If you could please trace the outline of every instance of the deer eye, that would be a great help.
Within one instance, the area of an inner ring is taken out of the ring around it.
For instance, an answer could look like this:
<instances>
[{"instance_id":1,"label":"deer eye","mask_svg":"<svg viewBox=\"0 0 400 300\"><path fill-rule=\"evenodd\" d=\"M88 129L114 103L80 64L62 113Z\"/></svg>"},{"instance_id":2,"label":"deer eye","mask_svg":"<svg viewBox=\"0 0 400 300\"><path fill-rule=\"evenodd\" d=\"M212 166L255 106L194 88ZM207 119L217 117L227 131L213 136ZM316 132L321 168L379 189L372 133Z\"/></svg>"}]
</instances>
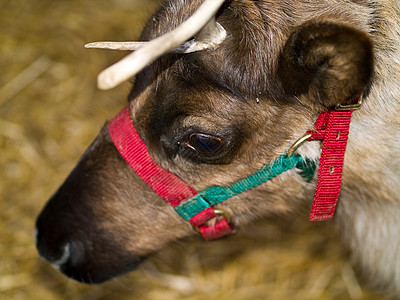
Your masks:
<instances>
[{"instance_id":1,"label":"deer eye","mask_svg":"<svg viewBox=\"0 0 400 300\"><path fill-rule=\"evenodd\" d=\"M186 145L190 148L205 156L212 156L217 154L223 149L224 143L222 139L218 137L206 134L198 133L192 133L188 138Z\"/></svg>"}]
</instances>

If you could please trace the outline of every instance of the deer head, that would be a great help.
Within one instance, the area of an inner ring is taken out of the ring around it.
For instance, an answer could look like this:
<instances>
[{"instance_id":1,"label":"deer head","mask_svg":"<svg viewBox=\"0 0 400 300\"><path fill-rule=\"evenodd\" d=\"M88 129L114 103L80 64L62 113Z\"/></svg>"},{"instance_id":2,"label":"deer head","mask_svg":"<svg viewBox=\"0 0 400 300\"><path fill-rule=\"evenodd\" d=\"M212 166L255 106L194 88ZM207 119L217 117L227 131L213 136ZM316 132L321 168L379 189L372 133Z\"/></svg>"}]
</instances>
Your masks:
<instances>
[{"instance_id":1,"label":"deer head","mask_svg":"<svg viewBox=\"0 0 400 300\"><path fill-rule=\"evenodd\" d=\"M137 50L101 74L99 78L100 87L109 88L138 73L129 98L130 118L153 161L197 190L201 190L214 185L225 185L248 176L285 153L293 142L310 129L318 113L338 103L344 104L369 87L373 69L372 44L367 34L368 20L365 6L356 1L347 3L296 1L209 1L180 1L169 2L148 22L141 39L149 42L117 44L107 43L99 46ZM37 246L41 255L67 275L79 281L93 283L101 282L134 268L144 259L170 242L196 234L191 225L177 215L173 208L154 192L125 161L111 139L106 124L64 183L46 205L37 221ZM242 225L254 219L274 214L286 214L297 210L305 204L310 205L315 182L306 182L296 169L292 169L263 184L230 199L217 206L232 215L232 224ZM299 154L313 161L318 160L319 146L317 142L298 149Z\"/></svg>"}]
</instances>

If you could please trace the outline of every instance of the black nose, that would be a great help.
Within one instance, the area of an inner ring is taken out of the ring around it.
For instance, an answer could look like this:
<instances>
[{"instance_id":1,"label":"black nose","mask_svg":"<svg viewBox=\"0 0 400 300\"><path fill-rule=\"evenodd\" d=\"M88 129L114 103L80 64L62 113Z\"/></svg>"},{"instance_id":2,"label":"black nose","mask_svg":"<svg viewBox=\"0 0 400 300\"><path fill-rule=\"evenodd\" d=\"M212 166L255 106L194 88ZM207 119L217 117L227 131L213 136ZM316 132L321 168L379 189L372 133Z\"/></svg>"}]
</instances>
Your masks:
<instances>
[{"instance_id":1,"label":"black nose","mask_svg":"<svg viewBox=\"0 0 400 300\"><path fill-rule=\"evenodd\" d=\"M87 239L85 240L81 238L73 237L65 227L60 225L61 221L57 222L48 214L46 208L39 217L36 224L36 246L40 256L66 275L74 279L84 282L91 282L92 280L88 274L89 273L83 274L82 269L85 264L85 243L90 243ZM71 228L71 226L66 226L67 228Z\"/></svg>"},{"instance_id":2,"label":"black nose","mask_svg":"<svg viewBox=\"0 0 400 300\"><path fill-rule=\"evenodd\" d=\"M61 267L69 261L71 257L71 243L67 242L66 243L62 245L55 250L48 247L43 244L45 243L37 243L37 248L40 255L43 258L53 265L56 269L61 269Z\"/></svg>"},{"instance_id":3,"label":"black nose","mask_svg":"<svg viewBox=\"0 0 400 300\"><path fill-rule=\"evenodd\" d=\"M48 230L41 230L37 228L36 246L41 257L48 261L55 268L69 277L84 283L92 283L96 281L89 271L85 270L86 266L85 257L85 248L83 243L77 240L67 239L63 238L62 236Z\"/></svg>"},{"instance_id":4,"label":"black nose","mask_svg":"<svg viewBox=\"0 0 400 300\"><path fill-rule=\"evenodd\" d=\"M40 217L37 222L36 229L36 246L41 257L51 263L56 267L62 264L63 261L67 261L70 256L70 244L66 238L62 233L57 231L56 228L45 228L42 223Z\"/></svg>"},{"instance_id":5,"label":"black nose","mask_svg":"<svg viewBox=\"0 0 400 300\"><path fill-rule=\"evenodd\" d=\"M65 274L67 270L76 269L80 267L84 263L85 259L85 252L83 243L76 241L71 240L67 241L57 241L57 239L49 239L43 238L43 237L38 230L37 237L37 248L40 255L43 258L53 265L57 269L63 271ZM69 270L68 273L72 273Z\"/></svg>"},{"instance_id":6,"label":"black nose","mask_svg":"<svg viewBox=\"0 0 400 300\"><path fill-rule=\"evenodd\" d=\"M98 281L95 276L92 275L93 272L87 269L87 262L85 256L85 248L83 243L79 241L70 241L64 246L62 255L59 260L52 262L52 265L59 270L69 277L84 283L94 283Z\"/></svg>"},{"instance_id":7,"label":"black nose","mask_svg":"<svg viewBox=\"0 0 400 300\"><path fill-rule=\"evenodd\" d=\"M119 248L119 244L107 239L108 235L103 236L100 232L91 240L87 233L87 226L76 226L81 223L79 219L71 217L65 218L65 214L61 214L65 219L60 218L60 214L56 218L54 211L50 211L49 204L41 214L38 219L36 225L36 244L39 254L56 268L67 276L78 281L85 283L100 283L110 279L118 275L134 269L141 263L142 259L134 255L129 255L121 256L117 253L125 253Z\"/></svg>"}]
</instances>

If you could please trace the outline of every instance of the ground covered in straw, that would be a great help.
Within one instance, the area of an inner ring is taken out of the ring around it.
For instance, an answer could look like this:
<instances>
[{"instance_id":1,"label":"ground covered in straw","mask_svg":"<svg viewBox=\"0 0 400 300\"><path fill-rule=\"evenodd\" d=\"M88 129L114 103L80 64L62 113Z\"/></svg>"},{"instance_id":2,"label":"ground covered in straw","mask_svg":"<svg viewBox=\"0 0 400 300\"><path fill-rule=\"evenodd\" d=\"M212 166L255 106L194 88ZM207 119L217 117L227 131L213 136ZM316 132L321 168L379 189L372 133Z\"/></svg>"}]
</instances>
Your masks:
<instances>
[{"instance_id":1,"label":"ground covered in straw","mask_svg":"<svg viewBox=\"0 0 400 300\"><path fill-rule=\"evenodd\" d=\"M123 55L99 50L85 50L82 44L96 40L125 40L137 37L146 19L159 5L157 0L140 0L54 1L2 0L0 4L0 233L0 299L150 299L185 299L189 300L218 299L242 300L251 299L383 299L362 285L350 266L347 256L339 249L339 238L334 234L333 223L307 224L305 216L299 220L288 222L269 220L245 228L234 238L205 244L202 240L174 244L148 261L136 271L102 285L88 286L67 279L38 257L33 236L35 218L48 198L62 182L106 119L110 118L124 106L129 88L129 83L107 92L97 90L95 81L97 73Z\"/></svg>"}]
</instances>

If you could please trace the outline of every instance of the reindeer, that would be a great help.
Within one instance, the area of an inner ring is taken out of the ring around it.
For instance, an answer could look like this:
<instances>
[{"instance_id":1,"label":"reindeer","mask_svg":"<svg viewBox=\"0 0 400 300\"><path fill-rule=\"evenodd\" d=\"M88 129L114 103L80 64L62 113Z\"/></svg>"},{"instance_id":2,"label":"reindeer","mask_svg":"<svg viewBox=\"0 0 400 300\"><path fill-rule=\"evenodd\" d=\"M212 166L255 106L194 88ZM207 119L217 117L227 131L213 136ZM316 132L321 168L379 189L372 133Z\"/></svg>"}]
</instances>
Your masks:
<instances>
[{"instance_id":1,"label":"reindeer","mask_svg":"<svg viewBox=\"0 0 400 300\"><path fill-rule=\"evenodd\" d=\"M400 124L398 114L400 107L400 6L397 0L323 0L319 1L287 0L278 1L264 0L170 0L147 22L139 42L102 42L87 45L92 47L135 51L99 75L99 88L110 88L136 75L126 108L104 127L63 184L46 205L37 220L37 246L39 254L71 278L88 283L99 283L135 268L148 256L170 242L195 235L194 226L207 240L234 233L237 227L266 216L294 214L303 207L312 208L311 220L320 220L334 218L355 261L371 279L371 283L395 295L400 296L400 240L399 229L400 201L399 174ZM337 130L336 117L346 119L344 128ZM312 201L316 188L319 199ZM333 180L334 188L325 181ZM319 164L318 173L312 170Z\"/></svg>"}]
</instances>

